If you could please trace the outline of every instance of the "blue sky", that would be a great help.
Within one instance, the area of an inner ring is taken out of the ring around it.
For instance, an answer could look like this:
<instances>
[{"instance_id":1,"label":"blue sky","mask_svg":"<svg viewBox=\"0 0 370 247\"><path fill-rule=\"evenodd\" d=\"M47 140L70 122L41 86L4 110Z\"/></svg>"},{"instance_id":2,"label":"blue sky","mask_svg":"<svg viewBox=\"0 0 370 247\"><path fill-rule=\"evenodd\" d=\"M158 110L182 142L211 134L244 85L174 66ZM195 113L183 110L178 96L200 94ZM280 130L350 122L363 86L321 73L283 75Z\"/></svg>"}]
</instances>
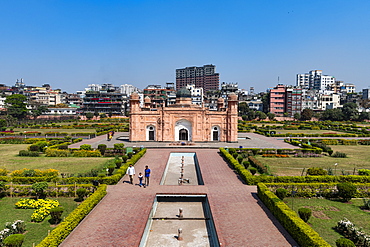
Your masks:
<instances>
[{"instance_id":1,"label":"blue sky","mask_svg":"<svg viewBox=\"0 0 370 247\"><path fill-rule=\"evenodd\" d=\"M71 93L85 88L88 84L95 83L132 84L142 89L149 84L163 84L175 81L175 69L190 66L201 66L205 64L214 64L222 82L238 82L240 88L255 87L255 91L263 91L276 85L279 77L282 84L295 85L295 74L321 68L324 74L333 75L339 80L356 84L358 92L370 86L370 78L368 74L370 61L370 1L366 0L343 1L339 0L311 1L297 0L275 1L257 0L253 1L163 0L111 1L73 0L26 0L10 1L2 0L0 6L0 83L13 86L16 79L24 78L25 85L41 85L48 82L54 89L58 88Z\"/></svg>"}]
</instances>

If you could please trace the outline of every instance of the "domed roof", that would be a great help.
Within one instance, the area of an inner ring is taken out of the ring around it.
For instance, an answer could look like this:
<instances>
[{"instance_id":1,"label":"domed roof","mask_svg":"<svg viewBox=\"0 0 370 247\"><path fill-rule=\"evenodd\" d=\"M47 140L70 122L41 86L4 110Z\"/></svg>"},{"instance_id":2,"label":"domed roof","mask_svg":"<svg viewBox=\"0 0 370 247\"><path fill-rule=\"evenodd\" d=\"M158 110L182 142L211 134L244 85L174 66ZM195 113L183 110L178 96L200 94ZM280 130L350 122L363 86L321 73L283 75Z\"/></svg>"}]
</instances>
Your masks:
<instances>
[{"instance_id":1,"label":"domed roof","mask_svg":"<svg viewBox=\"0 0 370 247\"><path fill-rule=\"evenodd\" d=\"M176 98L191 98L191 94L190 90L189 90L184 87L177 91L176 96Z\"/></svg>"},{"instance_id":2,"label":"domed roof","mask_svg":"<svg viewBox=\"0 0 370 247\"><path fill-rule=\"evenodd\" d=\"M228 96L228 100L231 101L237 101L237 95L234 93L230 93Z\"/></svg>"},{"instance_id":3,"label":"domed roof","mask_svg":"<svg viewBox=\"0 0 370 247\"><path fill-rule=\"evenodd\" d=\"M224 103L224 99L220 97L220 98L217 99L217 103Z\"/></svg>"},{"instance_id":4,"label":"domed roof","mask_svg":"<svg viewBox=\"0 0 370 247\"><path fill-rule=\"evenodd\" d=\"M151 100L147 95L144 99L144 103L151 103Z\"/></svg>"},{"instance_id":5,"label":"domed roof","mask_svg":"<svg viewBox=\"0 0 370 247\"><path fill-rule=\"evenodd\" d=\"M134 92L130 95L130 99L139 100L139 96L138 93Z\"/></svg>"}]
</instances>

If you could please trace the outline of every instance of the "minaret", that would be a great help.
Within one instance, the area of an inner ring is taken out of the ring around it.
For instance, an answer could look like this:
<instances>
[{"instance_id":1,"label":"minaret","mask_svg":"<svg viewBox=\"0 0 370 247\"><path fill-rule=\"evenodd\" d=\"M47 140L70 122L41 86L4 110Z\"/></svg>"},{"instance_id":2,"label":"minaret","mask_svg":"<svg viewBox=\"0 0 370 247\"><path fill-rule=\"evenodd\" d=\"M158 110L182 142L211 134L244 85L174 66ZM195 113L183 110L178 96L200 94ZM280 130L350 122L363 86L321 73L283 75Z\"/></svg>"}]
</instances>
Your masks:
<instances>
[{"instance_id":1,"label":"minaret","mask_svg":"<svg viewBox=\"0 0 370 247\"><path fill-rule=\"evenodd\" d=\"M228 100L227 119L227 129L228 131L226 141L229 142L237 142L238 128L237 130L238 118L238 98L236 94L231 92L228 96Z\"/></svg>"},{"instance_id":2,"label":"minaret","mask_svg":"<svg viewBox=\"0 0 370 247\"><path fill-rule=\"evenodd\" d=\"M130 95L130 127L129 140L132 141L137 141L138 139L138 132L137 134L135 130L139 130L138 126L136 126L139 122L139 115L136 113L140 112L140 100L139 95L135 92Z\"/></svg>"}]
</instances>

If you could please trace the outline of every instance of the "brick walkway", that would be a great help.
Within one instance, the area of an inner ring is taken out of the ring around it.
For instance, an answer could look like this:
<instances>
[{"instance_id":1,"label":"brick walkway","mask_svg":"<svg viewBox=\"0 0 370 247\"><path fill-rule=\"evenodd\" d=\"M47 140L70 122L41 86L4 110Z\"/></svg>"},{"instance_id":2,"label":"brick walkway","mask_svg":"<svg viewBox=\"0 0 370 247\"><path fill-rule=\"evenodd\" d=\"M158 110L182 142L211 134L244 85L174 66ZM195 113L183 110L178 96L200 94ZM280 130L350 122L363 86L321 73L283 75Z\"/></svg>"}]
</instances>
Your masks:
<instances>
[{"instance_id":1,"label":"brick walkway","mask_svg":"<svg viewBox=\"0 0 370 247\"><path fill-rule=\"evenodd\" d=\"M211 209L217 233L222 246L298 246L270 213L265 208L258 199L256 195L256 187L244 185L218 154L216 149L189 150L181 149L172 150L166 149L150 149L146 154L135 166L136 172L143 171L147 163L152 170L152 175L149 187L145 188L128 184L126 175L117 185L108 186L108 194L70 235L60 246L65 247L76 246L102 246L106 247L115 246L138 246L142 235L156 194L207 194L209 199ZM159 185L166 163L171 152L196 152L205 186L167 186Z\"/></svg>"}]
</instances>

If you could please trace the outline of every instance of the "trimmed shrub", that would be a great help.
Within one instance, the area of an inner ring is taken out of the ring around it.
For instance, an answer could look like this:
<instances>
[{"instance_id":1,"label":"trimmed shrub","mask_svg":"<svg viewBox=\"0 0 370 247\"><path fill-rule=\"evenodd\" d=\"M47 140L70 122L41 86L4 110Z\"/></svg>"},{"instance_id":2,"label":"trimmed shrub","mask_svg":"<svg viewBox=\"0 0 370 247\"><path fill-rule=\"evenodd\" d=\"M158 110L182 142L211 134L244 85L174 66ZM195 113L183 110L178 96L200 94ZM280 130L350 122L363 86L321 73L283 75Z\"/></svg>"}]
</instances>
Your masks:
<instances>
[{"instance_id":1,"label":"trimmed shrub","mask_svg":"<svg viewBox=\"0 0 370 247\"><path fill-rule=\"evenodd\" d=\"M52 223L56 224L60 222L61 222L62 218L62 216L61 218L63 211L64 213L64 208L62 207L53 207L55 208L51 208L50 211L51 219Z\"/></svg>"},{"instance_id":2,"label":"trimmed shrub","mask_svg":"<svg viewBox=\"0 0 370 247\"><path fill-rule=\"evenodd\" d=\"M106 150L107 146L108 145L103 144L99 144L98 147L98 149L103 156Z\"/></svg>"},{"instance_id":3,"label":"trimmed shrub","mask_svg":"<svg viewBox=\"0 0 370 247\"><path fill-rule=\"evenodd\" d=\"M363 198L364 206L365 209L369 210L370 208L370 199Z\"/></svg>"},{"instance_id":4,"label":"trimmed shrub","mask_svg":"<svg viewBox=\"0 0 370 247\"><path fill-rule=\"evenodd\" d=\"M123 155L122 157L123 163L126 163L128 159L128 156L127 155Z\"/></svg>"},{"instance_id":5,"label":"trimmed shrub","mask_svg":"<svg viewBox=\"0 0 370 247\"><path fill-rule=\"evenodd\" d=\"M3 244L7 247L21 247L24 241L25 236L22 234L14 234L7 237L3 240Z\"/></svg>"},{"instance_id":6,"label":"trimmed shrub","mask_svg":"<svg viewBox=\"0 0 370 247\"><path fill-rule=\"evenodd\" d=\"M117 157L114 161L114 162L116 166L115 168L119 169L120 168L122 164L122 160Z\"/></svg>"},{"instance_id":7,"label":"trimmed shrub","mask_svg":"<svg viewBox=\"0 0 370 247\"><path fill-rule=\"evenodd\" d=\"M338 151L331 155L332 157L341 158L346 158L347 156L345 153L339 152Z\"/></svg>"},{"instance_id":8,"label":"trimmed shrub","mask_svg":"<svg viewBox=\"0 0 370 247\"><path fill-rule=\"evenodd\" d=\"M343 238L339 238L341 239L337 239L336 242L335 241L337 247L356 247L356 245L349 239Z\"/></svg>"},{"instance_id":9,"label":"trimmed shrub","mask_svg":"<svg viewBox=\"0 0 370 247\"><path fill-rule=\"evenodd\" d=\"M287 195L287 190L283 188L279 188L275 191L277 192L275 193L277 197L281 200L283 200Z\"/></svg>"},{"instance_id":10,"label":"trimmed shrub","mask_svg":"<svg viewBox=\"0 0 370 247\"><path fill-rule=\"evenodd\" d=\"M311 217L312 213L311 209L307 208L299 208L298 211L298 213L300 217L304 222L308 222L309 218Z\"/></svg>"},{"instance_id":11,"label":"trimmed shrub","mask_svg":"<svg viewBox=\"0 0 370 247\"><path fill-rule=\"evenodd\" d=\"M114 171L116 166L114 165L110 165L106 168L108 168L108 175L111 176L112 176L112 175Z\"/></svg>"},{"instance_id":12,"label":"trimmed shrub","mask_svg":"<svg viewBox=\"0 0 370 247\"><path fill-rule=\"evenodd\" d=\"M74 157L101 157L101 152L98 150L93 150L95 151L89 150L76 150L78 151L74 151L72 155Z\"/></svg>"},{"instance_id":13,"label":"trimmed shrub","mask_svg":"<svg viewBox=\"0 0 370 247\"><path fill-rule=\"evenodd\" d=\"M92 150L92 149L91 145L87 144L84 144L80 146L80 150Z\"/></svg>"},{"instance_id":14,"label":"trimmed shrub","mask_svg":"<svg viewBox=\"0 0 370 247\"><path fill-rule=\"evenodd\" d=\"M115 143L114 145L114 149L117 150L123 150L124 146L124 143Z\"/></svg>"},{"instance_id":15,"label":"trimmed shrub","mask_svg":"<svg viewBox=\"0 0 370 247\"><path fill-rule=\"evenodd\" d=\"M238 156L237 159L240 165L241 163L242 165L243 157L242 156Z\"/></svg>"},{"instance_id":16,"label":"trimmed shrub","mask_svg":"<svg viewBox=\"0 0 370 247\"><path fill-rule=\"evenodd\" d=\"M44 191L48 188L48 183L46 182L40 182L32 184L31 188L34 190L37 196L37 199L42 196L44 195Z\"/></svg>"},{"instance_id":17,"label":"trimmed shrub","mask_svg":"<svg viewBox=\"0 0 370 247\"><path fill-rule=\"evenodd\" d=\"M316 176L321 176L325 175L323 176L327 175L328 172L322 168L316 167L311 167L313 168L309 168L307 171L307 175Z\"/></svg>"},{"instance_id":18,"label":"trimmed shrub","mask_svg":"<svg viewBox=\"0 0 370 247\"><path fill-rule=\"evenodd\" d=\"M87 196L88 192L85 188L80 188L76 190L76 193L78 197L78 199L80 202L83 201L85 196Z\"/></svg>"},{"instance_id":19,"label":"trimmed shrub","mask_svg":"<svg viewBox=\"0 0 370 247\"><path fill-rule=\"evenodd\" d=\"M40 152L36 151L20 150L18 155L21 156L36 157L40 156L39 155L39 153Z\"/></svg>"},{"instance_id":20,"label":"trimmed shrub","mask_svg":"<svg viewBox=\"0 0 370 247\"><path fill-rule=\"evenodd\" d=\"M358 172L359 175L370 176L370 170L368 169L359 169Z\"/></svg>"},{"instance_id":21,"label":"trimmed shrub","mask_svg":"<svg viewBox=\"0 0 370 247\"><path fill-rule=\"evenodd\" d=\"M349 201L355 196L357 189L355 185L351 183L339 183L340 184L337 184L338 195L342 198L344 202L348 202Z\"/></svg>"},{"instance_id":22,"label":"trimmed shrub","mask_svg":"<svg viewBox=\"0 0 370 247\"><path fill-rule=\"evenodd\" d=\"M253 167L252 166L249 170L252 175L255 175L257 173L257 169Z\"/></svg>"},{"instance_id":23,"label":"trimmed shrub","mask_svg":"<svg viewBox=\"0 0 370 247\"><path fill-rule=\"evenodd\" d=\"M233 159L237 159L238 155L238 153L234 153L231 155L235 158Z\"/></svg>"},{"instance_id":24,"label":"trimmed shrub","mask_svg":"<svg viewBox=\"0 0 370 247\"><path fill-rule=\"evenodd\" d=\"M247 169L249 167L250 163L247 161L243 161L243 166Z\"/></svg>"}]
</instances>

